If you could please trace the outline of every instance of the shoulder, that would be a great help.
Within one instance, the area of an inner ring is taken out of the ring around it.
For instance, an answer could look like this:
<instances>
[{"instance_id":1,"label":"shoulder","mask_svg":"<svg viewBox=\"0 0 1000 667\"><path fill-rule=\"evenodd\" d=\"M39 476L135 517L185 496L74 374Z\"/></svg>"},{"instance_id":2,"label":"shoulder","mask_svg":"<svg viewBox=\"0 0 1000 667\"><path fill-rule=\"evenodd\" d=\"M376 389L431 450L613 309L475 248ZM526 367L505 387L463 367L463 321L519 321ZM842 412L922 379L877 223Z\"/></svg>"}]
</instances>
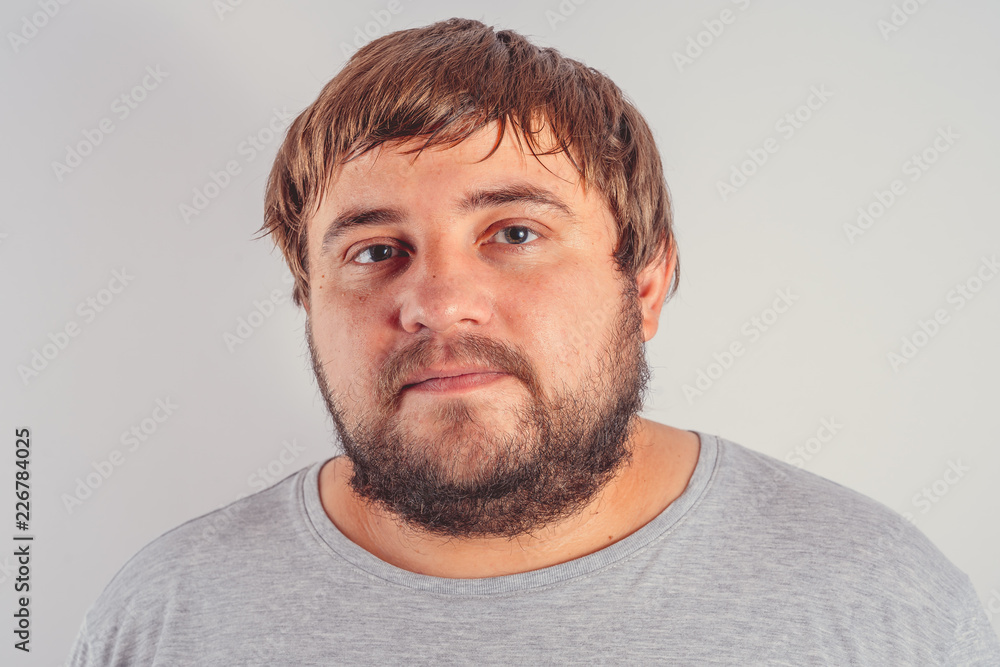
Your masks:
<instances>
[{"instance_id":1,"label":"shoulder","mask_svg":"<svg viewBox=\"0 0 1000 667\"><path fill-rule=\"evenodd\" d=\"M718 444L718 458L716 464L717 492L731 499L741 496L763 517L779 517L791 520L814 522L828 529L858 531L867 537L869 529L904 528L900 537L914 538L921 533L896 512L872 498L839 483L718 436L707 436L715 438Z\"/></svg>"},{"instance_id":2,"label":"shoulder","mask_svg":"<svg viewBox=\"0 0 1000 667\"><path fill-rule=\"evenodd\" d=\"M716 488L717 501L734 503L741 499L745 505L742 515L760 529L779 528L784 536L817 546L838 547L837 551L851 550L867 556L921 561L929 565L950 565L940 550L917 528L898 513L876 500L839 483L717 436L718 452Z\"/></svg>"},{"instance_id":3,"label":"shoulder","mask_svg":"<svg viewBox=\"0 0 1000 667\"><path fill-rule=\"evenodd\" d=\"M968 577L943 554L916 526L882 503L838 483L723 438L717 438L718 452L712 496L717 510L741 525L739 531L754 534L753 541L770 556L788 559L789 568L797 570L811 569L846 584L857 585L866 582L876 585L876 590L914 602L952 610L966 607L971 587Z\"/></svg>"},{"instance_id":4,"label":"shoulder","mask_svg":"<svg viewBox=\"0 0 1000 667\"><path fill-rule=\"evenodd\" d=\"M306 467L290 475L267 489L245 496L215 510L189 520L166 532L139 550L122 568L112 581L137 579L148 581L175 571L178 566L217 565L227 562L231 568L235 554L250 555L272 541L279 538L282 531L291 529L294 517L301 502L301 483L310 467Z\"/></svg>"},{"instance_id":5,"label":"shoulder","mask_svg":"<svg viewBox=\"0 0 1000 667\"><path fill-rule=\"evenodd\" d=\"M234 608L246 592L246 582L268 577L268 568L279 567L286 560L274 557L275 552L285 547L297 549L296 539L311 539L303 522L298 518L302 482L312 466L301 469L269 488L239 499L223 507L188 521L164 533L139 550L121 567L86 613L75 652L90 655L99 664L115 664L120 651L142 638L153 645L163 626L176 616L201 612L206 605ZM129 652L129 659L141 660L142 653ZM213 599L206 595L211 590Z\"/></svg>"},{"instance_id":6,"label":"shoulder","mask_svg":"<svg viewBox=\"0 0 1000 667\"><path fill-rule=\"evenodd\" d=\"M774 589L804 599L829 620L839 615L852 619L852 627L866 627L874 623L903 637L910 633L912 641L934 643L951 657L947 664L987 664L1000 654L1000 647L969 577L912 523L880 502L833 481L719 437L714 436L718 447L711 492L705 495L715 522L723 523L734 545L751 545L743 553L753 564L755 576L771 580Z\"/></svg>"}]
</instances>

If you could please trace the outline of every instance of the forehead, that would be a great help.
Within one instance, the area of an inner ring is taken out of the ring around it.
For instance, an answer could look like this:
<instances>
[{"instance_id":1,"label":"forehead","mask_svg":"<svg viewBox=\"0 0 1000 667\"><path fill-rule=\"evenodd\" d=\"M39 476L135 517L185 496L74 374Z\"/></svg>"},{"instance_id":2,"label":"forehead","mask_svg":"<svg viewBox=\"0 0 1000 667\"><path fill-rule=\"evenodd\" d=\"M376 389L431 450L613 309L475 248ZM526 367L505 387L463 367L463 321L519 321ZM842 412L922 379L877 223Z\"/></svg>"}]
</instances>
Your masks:
<instances>
[{"instance_id":1,"label":"forehead","mask_svg":"<svg viewBox=\"0 0 1000 667\"><path fill-rule=\"evenodd\" d=\"M398 170L402 173L412 173L418 171L429 171L451 165L466 170L470 168L494 170L504 169L549 171L572 184L578 181L578 174L565 155L549 149L552 138L547 132L542 134L535 147L539 155L533 155L525 138L515 130L507 127L498 143L498 124L492 123L456 144L438 144L419 151L426 141L422 138L410 138L404 141L384 144L345 164L344 172L357 171L365 172L379 166L388 170Z\"/></svg>"},{"instance_id":2,"label":"forehead","mask_svg":"<svg viewBox=\"0 0 1000 667\"><path fill-rule=\"evenodd\" d=\"M430 211L451 208L475 191L512 185L527 185L549 192L566 204L581 218L596 218L613 222L609 208L600 192L595 187L585 187L577 169L563 152L534 155L524 139L509 127L497 146L497 126L495 122L455 145L438 145L416 152L425 142L422 138L409 139L402 143L384 144L340 166L334 174L323 196L316 217L319 224L310 224L310 246L323 234L318 228L344 212L376 206L402 206ZM551 137L543 129L535 149L540 153L551 147Z\"/></svg>"}]
</instances>

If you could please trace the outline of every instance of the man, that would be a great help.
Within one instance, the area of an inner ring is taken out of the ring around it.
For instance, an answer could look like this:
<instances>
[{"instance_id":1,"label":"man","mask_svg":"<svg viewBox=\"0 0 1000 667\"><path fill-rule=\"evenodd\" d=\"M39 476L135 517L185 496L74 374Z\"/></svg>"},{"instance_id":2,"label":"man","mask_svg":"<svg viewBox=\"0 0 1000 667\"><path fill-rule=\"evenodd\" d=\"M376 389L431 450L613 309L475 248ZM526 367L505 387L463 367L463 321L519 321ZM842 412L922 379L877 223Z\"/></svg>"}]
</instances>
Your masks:
<instances>
[{"instance_id":1,"label":"man","mask_svg":"<svg viewBox=\"0 0 1000 667\"><path fill-rule=\"evenodd\" d=\"M657 331L662 304L676 285L678 260L659 155L646 123L607 77L509 31L496 31L476 21L453 20L388 35L361 49L291 126L268 181L265 226L285 255L296 281L293 297L308 313L307 337L315 373L346 454L301 470L271 488L169 531L128 561L86 616L71 664L631 663L712 664L1000 664L1000 649L968 578L903 518L857 493L713 435L676 429L638 417L648 376L643 346Z\"/></svg>"}]
</instances>

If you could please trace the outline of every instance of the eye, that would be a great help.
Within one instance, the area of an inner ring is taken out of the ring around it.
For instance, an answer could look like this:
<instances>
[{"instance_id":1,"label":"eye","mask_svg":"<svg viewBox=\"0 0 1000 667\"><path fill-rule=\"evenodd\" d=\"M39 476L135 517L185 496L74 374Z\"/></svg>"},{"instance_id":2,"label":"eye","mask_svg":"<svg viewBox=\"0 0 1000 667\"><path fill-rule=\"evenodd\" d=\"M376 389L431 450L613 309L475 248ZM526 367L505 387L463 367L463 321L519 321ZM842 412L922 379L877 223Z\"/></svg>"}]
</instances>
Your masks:
<instances>
[{"instance_id":1,"label":"eye","mask_svg":"<svg viewBox=\"0 0 1000 667\"><path fill-rule=\"evenodd\" d=\"M409 256L407 252L391 245L381 244L376 244L367 247L362 250L355 256L353 261L363 264L375 263L380 262L397 257L402 257Z\"/></svg>"},{"instance_id":2,"label":"eye","mask_svg":"<svg viewBox=\"0 0 1000 667\"><path fill-rule=\"evenodd\" d=\"M353 257L352 261L361 264L373 264L400 257L409 257L409 252L393 245L385 244L373 244L364 248ZM491 239L502 244L511 245L522 245L541 237L538 233L523 225L513 225L504 228L493 235Z\"/></svg>"},{"instance_id":3,"label":"eye","mask_svg":"<svg viewBox=\"0 0 1000 667\"><path fill-rule=\"evenodd\" d=\"M506 227L498 232L491 238L496 239L500 239L501 243L517 245L524 244L534 239L530 237L539 238L539 234L533 231L529 227L515 225Z\"/></svg>"}]
</instances>

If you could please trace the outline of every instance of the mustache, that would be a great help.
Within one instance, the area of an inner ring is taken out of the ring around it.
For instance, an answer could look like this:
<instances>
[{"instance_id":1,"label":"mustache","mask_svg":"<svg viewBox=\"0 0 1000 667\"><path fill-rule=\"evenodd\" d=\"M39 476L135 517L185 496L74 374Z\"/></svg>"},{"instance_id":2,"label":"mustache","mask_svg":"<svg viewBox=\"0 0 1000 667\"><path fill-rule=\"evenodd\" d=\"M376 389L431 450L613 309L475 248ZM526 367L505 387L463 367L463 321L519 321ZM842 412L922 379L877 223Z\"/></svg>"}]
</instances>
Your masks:
<instances>
[{"instance_id":1,"label":"mustache","mask_svg":"<svg viewBox=\"0 0 1000 667\"><path fill-rule=\"evenodd\" d=\"M387 408L394 408L405 385L406 379L416 372L435 364L452 363L486 366L508 373L522 382L534 396L542 398L541 388L536 371L521 349L479 334L462 333L442 343L430 337L421 339L412 344L393 353L383 361L377 375L376 394L380 403Z\"/></svg>"}]
</instances>

